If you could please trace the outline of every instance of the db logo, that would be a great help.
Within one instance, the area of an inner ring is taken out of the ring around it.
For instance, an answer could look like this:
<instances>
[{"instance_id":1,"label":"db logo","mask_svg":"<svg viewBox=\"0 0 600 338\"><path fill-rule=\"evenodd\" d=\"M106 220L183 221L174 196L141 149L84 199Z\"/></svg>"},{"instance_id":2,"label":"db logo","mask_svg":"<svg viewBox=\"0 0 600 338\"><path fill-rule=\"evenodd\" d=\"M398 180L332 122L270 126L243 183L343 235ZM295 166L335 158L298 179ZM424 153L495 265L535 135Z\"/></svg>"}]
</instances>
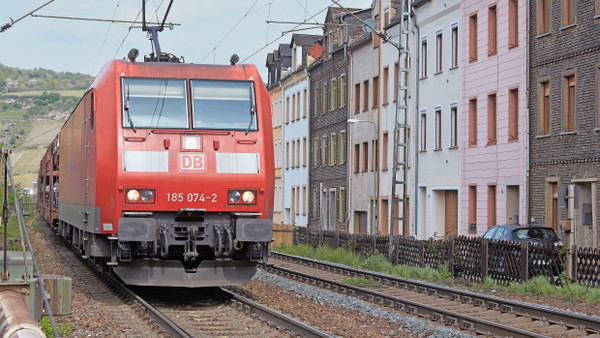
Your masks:
<instances>
[{"instance_id":1,"label":"db logo","mask_svg":"<svg viewBox=\"0 0 600 338\"><path fill-rule=\"evenodd\" d=\"M185 171L201 171L205 170L205 154L179 154L179 169Z\"/></svg>"}]
</instances>

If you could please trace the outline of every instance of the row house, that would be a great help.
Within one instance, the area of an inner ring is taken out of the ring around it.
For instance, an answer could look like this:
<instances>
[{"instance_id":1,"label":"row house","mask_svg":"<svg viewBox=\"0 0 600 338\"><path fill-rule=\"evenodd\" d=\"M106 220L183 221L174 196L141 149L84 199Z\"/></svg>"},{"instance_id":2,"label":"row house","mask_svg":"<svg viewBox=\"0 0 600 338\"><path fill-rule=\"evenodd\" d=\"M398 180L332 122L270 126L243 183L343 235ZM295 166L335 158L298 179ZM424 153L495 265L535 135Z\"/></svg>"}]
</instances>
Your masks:
<instances>
[{"instance_id":1,"label":"row house","mask_svg":"<svg viewBox=\"0 0 600 338\"><path fill-rule=\"evenodd\" d=\"M268 70L268 80L266 85L271 97L272 109L272 121L273 129L274 151L275 177L273 219L274 224L283 224L283 171L282 167L283 163L283 115L284 111L283 102L283 91L280 82L282 73L292 66L292 51L288 44L280 44L278 48L267 55L266 66Z\"/></svg>"},{"instance_id":2,"label":"row house","mask_svg":"<svg viewBox=\"0 0 600 338\"><path fill-rule=\"evenodd\" d=\"M529 69L530 145L530 223L553 227L562 237L579 246L598 246L598 212L600 205L598 199L598 180L600 176L600 70L600 2L593 0L530 0L529 5L529 25L530 65Z\"/></svg>"},{"instance_id":3,"label":"row house","mask_svg":"<svg viewBox=\"0 0 600 338\"><path fill-rule=\"evenodd\" d=\"M460 235L483 235L490 226L497 224L527 224L527 183L526 179L527 157L527 52L526 1L512 0L468 0L462 2L463 35L462 40L462 100L460 109L463 113L461 121L461 204Z\"/></svg>"},{"instance_id":4,"label":"row house","mask_svg":"<svg viewBox=\"0 0 600 338\"><path fill-rule=\"evenodd\" d=\"M417 186L415 208L416 235L420 238L455 236L459 233L460 210L459 205L461 178L460 168L461 150L460 124L462 92L462 72L459 30L462 20L461 1L457 0L442 1L430 0L420 0L413 3L416 20L414 37L411 44L413 61L415 78L414 91L414 123L416 180Z\"/></svg>"},{"instance_id":5,"label":"row house","mask_svg":"<svg viewBox=\"0 0 600 338\"><path fill-rule=\"evenodd\" d=\"M308 226L308 197L309 171L308 167L309 135L308 101L310 103L308 71L307 66L312 57L308 53L310 49L320 37L316 35L293 34L290 44L292 51L292 67L282 78L280 82L283 90L284 113L283 135L284 157L285 164L284 168L283 197L283 223L301 226Z\"/></svg>"},{"instance_id":6,"label":"row house","mask_svg":"<svg viewBox=\"0 0 600 338\"><path fill-rule=\"evenodd\" d=\"M378 143L379 89L379 46L375 44L374 35L362 31L361 34L349 41L348 54L350 66L349 85L349 106L347 118L355 123L348 123L348 156L348 207L349 231L355 234L378 233L376 207L377 203L378 163ZM372 16L370 9L364 15Z\"/></svg>"}]
</instances>

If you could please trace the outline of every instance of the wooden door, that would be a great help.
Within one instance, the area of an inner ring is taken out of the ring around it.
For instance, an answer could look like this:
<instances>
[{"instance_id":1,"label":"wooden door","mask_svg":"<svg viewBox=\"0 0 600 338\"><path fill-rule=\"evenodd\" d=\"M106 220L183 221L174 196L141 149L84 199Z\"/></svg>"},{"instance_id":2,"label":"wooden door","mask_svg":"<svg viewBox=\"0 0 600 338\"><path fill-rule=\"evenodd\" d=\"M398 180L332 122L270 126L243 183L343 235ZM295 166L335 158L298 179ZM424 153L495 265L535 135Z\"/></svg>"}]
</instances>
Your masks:
<instances>
[{"instance_id":1,"label":"wooden door","mask_svg":"<svg viewBox=\"0 0 600 338\"><path fill-rule=\"evenodd\" d=\"M445 192L445 237L456 237L458 232L458 205L457 190L449 190Z\"/></svg>"}]
</instances>

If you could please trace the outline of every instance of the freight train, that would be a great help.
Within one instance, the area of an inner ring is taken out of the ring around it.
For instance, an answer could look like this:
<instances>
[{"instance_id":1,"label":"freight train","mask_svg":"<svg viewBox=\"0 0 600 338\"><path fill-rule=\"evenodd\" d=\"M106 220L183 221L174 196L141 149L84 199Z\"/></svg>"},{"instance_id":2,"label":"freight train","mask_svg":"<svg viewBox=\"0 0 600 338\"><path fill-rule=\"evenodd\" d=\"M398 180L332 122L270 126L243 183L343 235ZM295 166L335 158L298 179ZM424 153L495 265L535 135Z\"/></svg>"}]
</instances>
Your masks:
<instances>
[{"instance_id":1,"label":"freight train","mask_svg":"<svg viewBox=\"0 0 600 338\"><path fill-rule=\"evenodd\" d=\"M272 216L274 193L274 162L270 98L254 65L199 65L182 63L167 54L164 62L137 62L135 50L128 60L112 60L105 65L62 127L56 139L48 148L41 162L38 181L38 208L42 216L85 257L107 266L125 283L131 285L194 287L235 285L248 283L257 269L257 263L267 258L272 237Z\"/></svg>"}]
</instances>

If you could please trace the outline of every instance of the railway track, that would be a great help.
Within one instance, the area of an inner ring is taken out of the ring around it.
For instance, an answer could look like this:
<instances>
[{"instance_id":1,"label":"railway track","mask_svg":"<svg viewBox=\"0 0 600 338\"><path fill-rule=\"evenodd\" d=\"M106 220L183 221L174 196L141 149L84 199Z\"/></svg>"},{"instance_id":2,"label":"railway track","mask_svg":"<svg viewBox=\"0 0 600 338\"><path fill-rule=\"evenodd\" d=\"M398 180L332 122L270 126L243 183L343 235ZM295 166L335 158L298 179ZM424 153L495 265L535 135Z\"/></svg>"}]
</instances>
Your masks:
<instances>
[{"instance_id":1,"label":"railway track","mask_svg":"<svg viewBox=\"0 0 600 338\"><path fill-rule=\"evenodd\" d=\"M106 285L98 287L103 297L116 299L115 295L135 307L142 321L147 321L146 317L156 324L168 335L172 337L214 337L231 336L294 337L298 336L309 337L333 337L327 333L302 322L254 302L230 290L224 289L208 290L204 288L199 289L179 288L139 288L131 290L103 268L91 260L82 258L78 250L62 237L55 233L62 241L66 248L70 249L95 275L83 272L78 272L78 278L83 280L100 279ZM133 324L127 335L142 336L149 333L145 328L137 332L138 325ZM86 285L96 285L99 283L85 282ZM122 317L133 318L129 315Z\"/></svg>"},{"instance_id":2,"label":"railway track","mask_svg":"<svg viewBox=\"0 0 600 338\"><path fill-rule=\"evenodd\" d=\"M440 323L479 334L499 336L526 337L600 337L600 321L596 318L544 307L446 287L352 268L315 260L273 252L268 264L263 266L263 270L285 277L308 283L371 301ZM343 283L343 279L349 277L361 277L375 280L382 284L382 288L363 288Z\"/></svg>"}]
</instances>

